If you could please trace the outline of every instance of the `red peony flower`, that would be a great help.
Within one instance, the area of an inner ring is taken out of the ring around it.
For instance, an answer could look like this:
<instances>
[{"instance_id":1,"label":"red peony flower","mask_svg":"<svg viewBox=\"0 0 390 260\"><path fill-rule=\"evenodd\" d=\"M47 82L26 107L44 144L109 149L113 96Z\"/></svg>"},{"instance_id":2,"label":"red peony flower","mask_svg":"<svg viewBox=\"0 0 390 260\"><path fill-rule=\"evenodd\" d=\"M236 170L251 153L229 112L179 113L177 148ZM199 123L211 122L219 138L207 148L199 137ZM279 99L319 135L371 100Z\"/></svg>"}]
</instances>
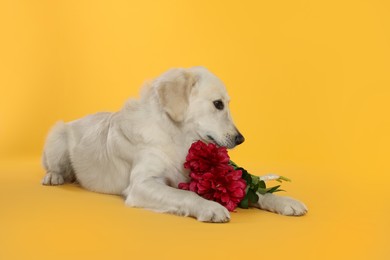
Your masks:
<instances>
[{"instance_id":1,"label":"red peony flower","mask_svg":"<svg viewBox=\"0 0 390 260\"><path fill-rule=\"evenodd\" d=\"M198 141L193 143L190 148L184 164L184 167L192 172L206 172L212 170L213 168L228 165L230 159L228 155L226 147L218 147L212 143L206 144L202 141Z\"/></svg>"},{"instance_id":2,"label":"red peony flower","mask_svg":"<svg viewBox=\"0 0 390 260\"><path fill-rule=\"evenodd\" d=\"M184 167L190 170L190 177L191 179L189 183L180 183L178 187L181 189L193 191L206 199L218 202L224 206L230 211L233 211L244 197L245 197L246 181L242 179L242 170L235 170L229 163L229 157L227 153L227 149L223 147L217 147L214 143L206 144L201 141L197 141L191 145Z\"/></svg>"}]
</instances>

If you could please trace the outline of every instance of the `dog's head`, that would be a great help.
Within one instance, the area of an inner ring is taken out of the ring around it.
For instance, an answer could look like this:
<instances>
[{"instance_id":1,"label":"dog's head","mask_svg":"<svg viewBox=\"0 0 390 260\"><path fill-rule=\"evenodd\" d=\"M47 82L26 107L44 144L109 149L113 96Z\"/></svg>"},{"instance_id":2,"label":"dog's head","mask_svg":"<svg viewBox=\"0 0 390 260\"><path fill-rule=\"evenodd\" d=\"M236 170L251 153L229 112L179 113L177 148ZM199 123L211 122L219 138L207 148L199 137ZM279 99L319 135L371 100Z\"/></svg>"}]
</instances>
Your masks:
<instances>
[{"instance_id":1,"label":"dog's head","mask_svg":"<svg viewBox=\"0 0 390 260\"><path fill-rule=\"evenodd\" d=\"M159 102L165 112L169 117L174 122L192 130L196 136L196 138L206 142L211 142L228 148L232 148L244 142L244 138L235 126L231 117L228 105L230 100L223 82L205 68L201 67L194 67L187 69L173 69L165 73L156 80L156 89Z\"/></svg>"}]
</instances>

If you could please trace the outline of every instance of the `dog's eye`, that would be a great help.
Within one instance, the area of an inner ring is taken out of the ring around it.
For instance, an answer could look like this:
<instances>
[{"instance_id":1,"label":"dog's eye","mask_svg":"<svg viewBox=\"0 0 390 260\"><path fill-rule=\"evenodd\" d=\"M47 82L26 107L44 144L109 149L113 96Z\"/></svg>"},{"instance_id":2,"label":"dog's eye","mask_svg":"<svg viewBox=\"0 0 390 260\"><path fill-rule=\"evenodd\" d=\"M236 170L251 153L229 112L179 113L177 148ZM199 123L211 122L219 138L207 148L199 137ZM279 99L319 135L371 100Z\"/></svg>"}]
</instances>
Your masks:
<instances>
[{"instance_id":1,"label":"dog's eye","mask_svg":"<svg viewBox=\"0 0 390 260\"><path fill-rule=\"evenodd\" d=\"M223 110L224 108L224 103L220 100L215 100L217 101L213 101L214 106L219 110Z\"/></svg>"}]
</instances>

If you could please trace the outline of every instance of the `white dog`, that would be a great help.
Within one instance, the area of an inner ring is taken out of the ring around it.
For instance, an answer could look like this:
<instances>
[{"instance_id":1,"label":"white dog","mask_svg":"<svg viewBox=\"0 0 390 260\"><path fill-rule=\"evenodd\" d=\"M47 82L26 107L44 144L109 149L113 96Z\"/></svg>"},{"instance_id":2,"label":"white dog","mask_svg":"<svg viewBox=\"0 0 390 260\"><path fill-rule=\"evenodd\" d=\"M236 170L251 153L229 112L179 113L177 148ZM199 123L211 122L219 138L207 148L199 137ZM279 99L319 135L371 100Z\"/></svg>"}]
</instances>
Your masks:
<instances>
[{"instance_id":1,"label":"white dog","mask_svg":"<svg viewBox=\"0 0 390 260\"><path fill-rule=\"evenodd\" d=\"M129 100L118 113L98 113L67 123L59 122L49 133L44 149L43 164L47 172L42 182L46 185L58 185L68 182L76 181L84 188L97 192L121 195L125 197L125 203L130 206L147 208L156 211L194 217L200 221L213 222L227 222L230 218L229 212L220 204L205 199L190 191L177 189L179 183L189 181L188 172L182 167L190 146L196 139L231 148L243 142L244 138L234 125L228 108L229 98L222 82L204 67L194 67L187 69L172 69L145 86L139 100ZM252 206L286 215L304 215L307 210L304 204L291 198L275 196L271 194L259 195L259 201Z\"/></svg>"}]
</instances>

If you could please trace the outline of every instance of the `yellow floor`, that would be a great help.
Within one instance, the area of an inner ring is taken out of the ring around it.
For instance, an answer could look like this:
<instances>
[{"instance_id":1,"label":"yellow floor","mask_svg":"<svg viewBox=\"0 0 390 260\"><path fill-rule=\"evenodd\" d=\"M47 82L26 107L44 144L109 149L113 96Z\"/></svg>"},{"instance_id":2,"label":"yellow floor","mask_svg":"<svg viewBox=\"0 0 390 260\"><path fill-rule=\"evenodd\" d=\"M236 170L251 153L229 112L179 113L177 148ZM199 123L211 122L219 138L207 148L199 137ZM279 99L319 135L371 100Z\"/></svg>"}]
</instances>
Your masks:
<instances>
[{"instance_id":1,"label":"yellow floor","mask_svg":"<svg viewBox=\"0 0 390 260\"><path fill-rule=\"evenodd\" d=\"M52 187L40 186L40 180L43 174L38 158L2 162L0 168L0 203L1 207L0 222L0 258L5 260L14 259L243 259L247 256L256 259L390 259L389 242L389 197L384 189L386 184L376 184L374 180L357 180L347 177L350 173L344 169L330 174L322 170L295 168L288 173L294 179L292 183L285 184L284 188L289 191L285 194L299 198L309 206L309 214L303 217L287 217L253 209L247 210L240 209L232 215L231 222L226 224L205 224L192 219L126 207L120 197L93 193L71 185ZM376 186L376 191L368 193L368 186ZM316 174L315 180L303 176L308 176ZM299 172L304 174L293 174Z\"/></svg>"}]
</instances>

